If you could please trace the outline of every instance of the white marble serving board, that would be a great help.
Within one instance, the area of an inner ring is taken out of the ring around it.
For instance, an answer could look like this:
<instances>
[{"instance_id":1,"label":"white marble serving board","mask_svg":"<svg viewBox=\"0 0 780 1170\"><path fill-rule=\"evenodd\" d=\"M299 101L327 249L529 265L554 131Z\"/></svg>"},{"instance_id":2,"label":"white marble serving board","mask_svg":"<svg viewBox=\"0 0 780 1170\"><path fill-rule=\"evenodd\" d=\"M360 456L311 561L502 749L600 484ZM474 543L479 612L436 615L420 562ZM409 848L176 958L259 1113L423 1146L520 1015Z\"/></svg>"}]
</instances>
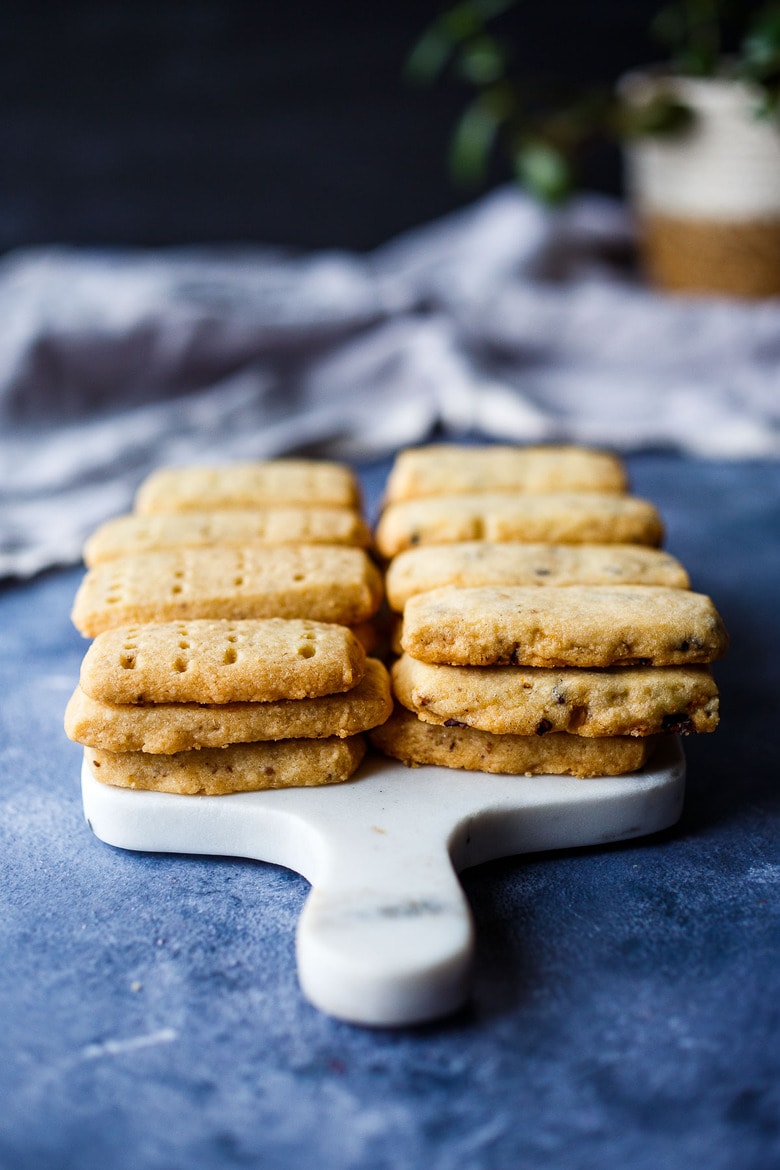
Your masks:
<instances>
[{"instance_id":1,"label":"white marble serving board","mask_svg":"<svg viewBox=\"0 0 780 1170\"><path fill-rule=\"evenodd\" d=\"M181 796L112 788L95 780L84 763L82 785L85 816L98 838L116 847L145 851L242 857L280 864L300 873L313 885L296 930L298 973L304 995L325 1013L362 1025L402 1026L440 1017L460 1007L469 995L474 945L474 924L456 873L480 862L507 855L608 843L651 833L673 825L681 812L685 774L684 757L677 738L665 740L646 769L627 777L588 779L489 775L428 766L412 769L384 758L368 757L353 780L329 787L274 790L225 796Z\"/></svg>"}]
</instances>

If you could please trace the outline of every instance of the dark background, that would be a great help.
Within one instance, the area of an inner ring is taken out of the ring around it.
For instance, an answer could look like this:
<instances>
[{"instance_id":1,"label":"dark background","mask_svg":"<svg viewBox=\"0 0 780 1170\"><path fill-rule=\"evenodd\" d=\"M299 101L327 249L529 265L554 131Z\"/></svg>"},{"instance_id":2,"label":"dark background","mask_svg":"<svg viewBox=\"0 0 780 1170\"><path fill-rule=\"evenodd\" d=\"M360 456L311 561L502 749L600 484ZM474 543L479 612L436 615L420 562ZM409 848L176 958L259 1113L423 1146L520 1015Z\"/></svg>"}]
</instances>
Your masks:
<instances>
[{"instance_id":1,"label":"dark background","mask_svg":"<svg viewBox=\"0 0 780 1170\"><path fill-rule=\"evenodd\" d=\"M0 249L45 242L148 245L226 240L248 240L308 247L371 248L399 231L432 218L475 197L451 185L445 163L446 141L466 93L453 82L429 91L410 89L401 78L404 60L413 42L442 6L423 0L363 0L316 3L312 0L160 0L13 2L0 6ZM550 76L594 82L613 80L623 69L658 56L647 30L655 0L522 0L500 25L513 42L518 64ZM592 189L619 190L619 160L608 150L590 160L585 180Z\"/></svg>"}]
</instances>

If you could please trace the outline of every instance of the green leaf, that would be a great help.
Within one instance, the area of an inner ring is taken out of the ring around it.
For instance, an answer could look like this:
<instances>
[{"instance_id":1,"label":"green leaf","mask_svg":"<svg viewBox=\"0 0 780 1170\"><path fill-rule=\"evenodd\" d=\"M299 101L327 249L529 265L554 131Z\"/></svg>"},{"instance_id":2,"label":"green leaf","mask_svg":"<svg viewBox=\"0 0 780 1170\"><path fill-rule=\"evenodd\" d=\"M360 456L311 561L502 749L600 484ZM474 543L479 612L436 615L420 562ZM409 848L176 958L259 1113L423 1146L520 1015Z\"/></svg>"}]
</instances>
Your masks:
<instances>
[{"instance_id":1,"label":"green leaf","mask_svg":"<svg viewBox=\"0 0 780 1170\"><path fill-rule=\"evenodd\" d=\"M776 82L771 85L764 86L763 89L762 99L755 109L755 118L762 119L772 120L780 123L780 82Z\"/></svg>"},{"instance_id":2,"label":"green leaf","mask_svg":"<svg viewBox=\"0 0 780 1170\"><path fill-rule=\"evenodd\" d=\"M678 2L663 8L658 12L651 25L651 32L655 39L666 45L669 51L673 68L683 74L697 76L713 76L717 71L721 53L721 29L727 5L724 0L678 0Z\"/></svg>"},{"instance_id":3,"label":"green leaf","mask_svg":"<svg viewBox=\"0 0 780 1170\"><path fill-rule=\"evenodd\" d=\"M674 63L676 69L683 74L692 77L711 77L716 73L717 57L708 47L700 45L691 45L680 52L677 56Z\"/></svg>"},{"instance_id":4,"label":"green leaf","mask_svg":"<svg viewBox=\"0 0 780 1170\"><path fill-rule=\"evenodd\" d=\"M452 41L437 23L429 28L420 38L408 56L405 67L405 74L410 81L419 84L430 84L442 74L455 50Z\"/></svg>"},{"instance_id":5,"label":"green leaf","mask_svg":"<svg viewBox=\"0 0 780 1170\"><path fill-rule=\"evenodd\" d=\"M460 48L460 63L462 75L475 84L486 84L498 77L504 65L504 53L493 38L485 32L485 24L513 6L518 0L464 0L447 9L424 31L412 49L406 61L405 72L408 79L419 84L430 84L440 77Z\"/></svg>"},{"instance_id":6,"label":"green leaf","mask_svg":"<svg viewBox=\"0 0 780 1170\"><path fill-rule=\"evenodd\" d=\"M461 43L483 31L484 20L477 4L473 3L469 0L464 1L446 10L440 18L441 25L455 43Z\"/></svg>"},{"instance_id":7,"label":"green leaf","mask_svg":"<svg viewBox=\"0 0 780 1170\"><path fill-rule=\"evenodd\" d=\"M458 57L457 71L465 80L478 87L488 85L500 79L504 73L506 62L506 53L494 38L485 35L474 39L463 46Z\"/></svg>"},{"instance_id":8,"label":"green leaf","mask_svg":"<svg viewBox=\"0 0 780 1170\"><path fill-rule=\"evenodd\" d=\"M450 170L455 181L464 186L474 186L485 181L490 155L496 140L502 118L501 112L482 98L478 98L464 112L457 125L452 138L449 156Z\"/></svg>"},{"instance_id":9,"label":"green leaf","mask_svg":"<svg viewBox=\"0 0 780 1170\"><path fill-rule=\"evenodd\" d=\"M741 53L745 70L748 76L758 79L769 76L780 68L780 10L767 10L753 24L742 42Z\"/></svg>"},{"instance_id":10,"label":"green leaf","mask_svg":"<svg viewBox=\"0 0 780 1170\"><path fill-rule=\"evenodd\" d=\"M571 165L567 157L558 149L546 143L540 142L528 142L519 149L515 159L515 172L519 181L538 198L547 204L557 204L562 202L570 195L574 185L574 178Z\"/></svg>"},{"instance_id":11,"label":"green leaf","mask_svg":"<svg viewBox=\"0 0 780 1170\"><path fill-rule=\"evenodd\" d=\"M691 125L695 116L690 108L671 95L658 95L641 105L624 104L620 109L618 125L618 132L621 137L630 139L646 136L671 136L681 133Z\"/></svg>"}]
</instances>

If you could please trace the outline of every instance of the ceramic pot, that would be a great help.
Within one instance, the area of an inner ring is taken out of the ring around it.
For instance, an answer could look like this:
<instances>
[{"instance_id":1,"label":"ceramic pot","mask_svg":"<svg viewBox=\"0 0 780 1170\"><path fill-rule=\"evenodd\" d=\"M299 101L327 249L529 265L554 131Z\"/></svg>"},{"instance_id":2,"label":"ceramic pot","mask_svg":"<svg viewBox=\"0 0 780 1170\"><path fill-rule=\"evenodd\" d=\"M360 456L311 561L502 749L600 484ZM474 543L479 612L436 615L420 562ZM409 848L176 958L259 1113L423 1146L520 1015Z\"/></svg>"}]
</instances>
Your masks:
<instances>
[{"instance_id":1,"label":"ceramic pot","mask_svg":"<svg viewBox=\"0 0 780 1170\"><path fill-rule=\"evenodd\" d=\"M771 119L758 116L761 94L734 80L683 78L647 73L628 76L621 85L621 94L628 103L645 103L660 93L671 94L694 113L690 126L671 136L643 137L626 147L627 187L638 221L644 266L652 283L667 290L758 297L780 295L780 127Z\"/></svg>"}]
</instances>

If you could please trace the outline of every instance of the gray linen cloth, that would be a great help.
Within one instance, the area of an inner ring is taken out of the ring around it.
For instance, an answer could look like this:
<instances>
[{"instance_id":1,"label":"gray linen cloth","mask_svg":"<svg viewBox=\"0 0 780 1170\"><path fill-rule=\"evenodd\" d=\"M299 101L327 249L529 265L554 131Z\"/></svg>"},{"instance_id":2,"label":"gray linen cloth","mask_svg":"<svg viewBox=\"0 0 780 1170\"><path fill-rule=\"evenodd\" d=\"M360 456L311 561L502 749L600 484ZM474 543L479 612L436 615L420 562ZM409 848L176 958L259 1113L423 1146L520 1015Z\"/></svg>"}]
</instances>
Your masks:
<instances>
[{"instance_id":1,"label":"gray linen cloth","mask_svg":"<svg viewBox=\"0 0 780 1170\"><path fill-rule=\"evenodd\" d=\"M780 301L752 304L659 296L636 281L625 261L632 240L627 218L619 203L587 196L558 212L545 212L515 189L500 189L466 210L413 232L365 256L331 252L303 257L261 248L86 252L61 248L26 250L4 258L0 270L0 576L22 576L79 560L83 538L104 518L128 509L137 484L154 466L266 457L295 451L366 460L438 433L479 435L516 441L579 441L628 451L660 446L706 457L748 458L780 456Z\"/></svg>"}]
</instances>

